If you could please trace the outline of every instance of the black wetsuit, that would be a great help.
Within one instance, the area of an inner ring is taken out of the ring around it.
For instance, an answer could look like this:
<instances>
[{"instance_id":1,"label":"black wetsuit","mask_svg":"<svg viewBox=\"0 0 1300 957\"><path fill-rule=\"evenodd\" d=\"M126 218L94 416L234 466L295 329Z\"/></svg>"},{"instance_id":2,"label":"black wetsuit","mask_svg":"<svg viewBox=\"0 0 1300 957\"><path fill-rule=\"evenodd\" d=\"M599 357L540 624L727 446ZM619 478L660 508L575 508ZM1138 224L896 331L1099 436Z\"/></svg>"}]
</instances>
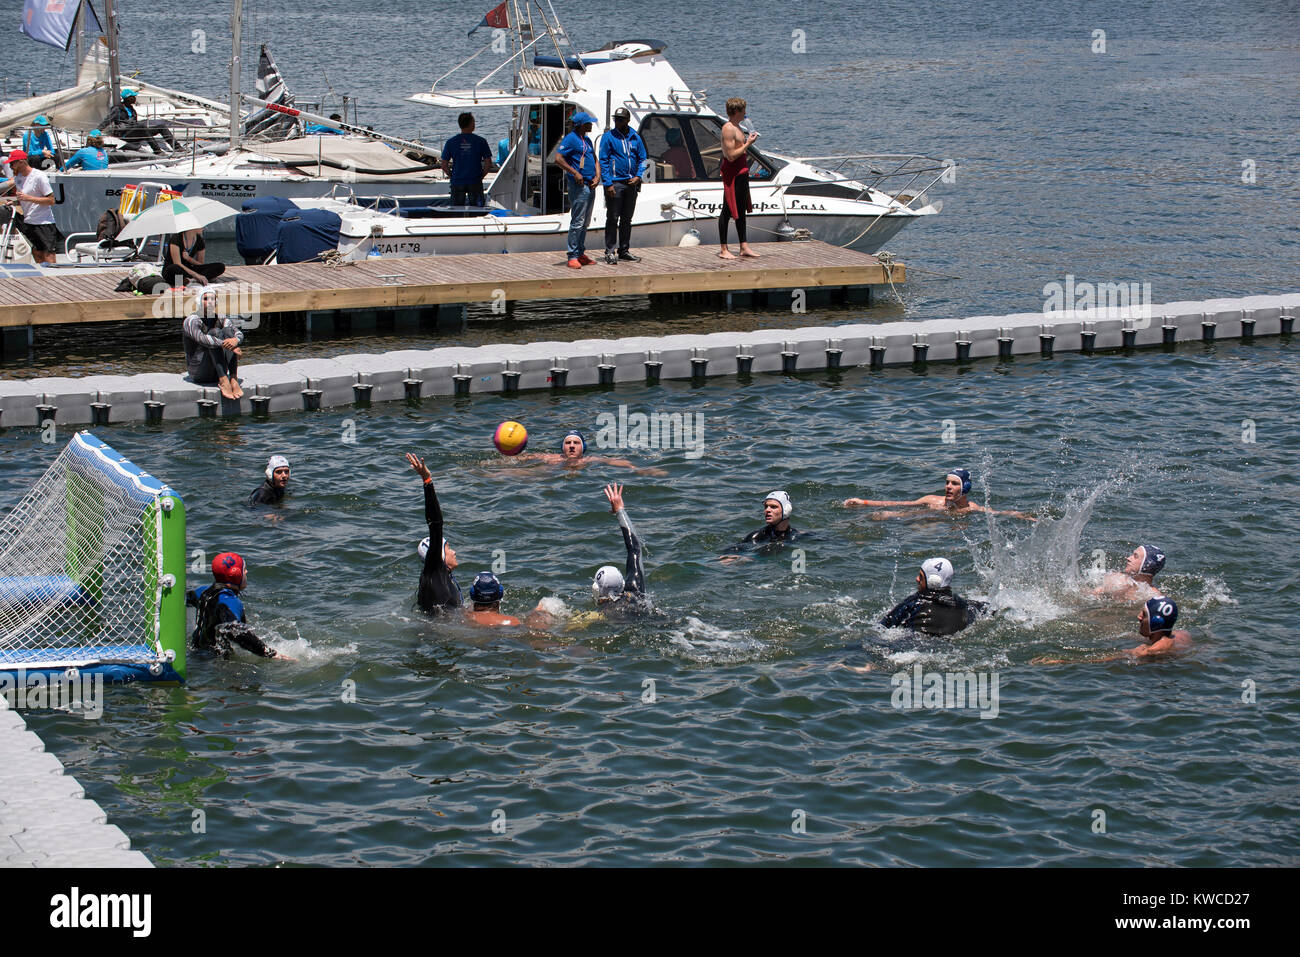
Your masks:
<instances>
[{"instance_id":1,"label":"black wetsuit","mask_svg":"<svg viewBox=\"0 0 1300 957\"><path fill-rule=\"evenodd\" d=\"M444 520L433 482L426 482L424 488L426 522L428 526L429 544L421 574L417 599L418 606L426 612L442 609L459 608L462 604L461 592L443 558L442 547Z\"/></svg>"},{"instance_id":2,"label":"black wetsuit","mask_svg":"<svg viewBox=\"0 0 1300 957\"><path fill-rule=\"evenodd\" d=\"M278 504L284 499L285 488L275 486L272 481L268 479L250 494L248 501L248 506L254 506L268 504Z\"/></svg>"},{"instance_id":3,"label":"black wetsuit","mask_svg":"<svg viewBox=\"0 0 1300 957\"><path fill-rule=\"evenodd\" d=\"M642 543L624 509L620 509L616 515L623 537L627 554L623 593L618 598L611 602L602 603L601 610L605 612L618 611L625 613L637 613L649 610L650 605L645 586L645 577L642 559Z\"/></svg>"},{"instance_id":4,"label":"black wetsuit","mask_svg":"<svg viewBox=\"0 0 1300 957\"><path fill-rule=\"evenodd\" d=\"M761 528L749 534L729 550L728 554L735 554L742 551L757 550L765 553L779 549L784 543L795 541L801 537L800 533L792 526L788 525L783 531L776 528L780 523L766 524Z\"/></svg>"},{"instance_id":5,"label":"black wetsuit","mask_svg":"<svg viewBox=\"0 0 1300 957\"><path fill-rule=\"evenodd\" d=\"M988 613L987 603L962 598L953 594L950 587L916 592L893 608L880 622L887 627L908 627L932 636L943 636L955 634L970 625L979 615Z\"/></svg>"},{"instance_id":6,"label":"black wetsuit","mask_svg":"<svg viewBox=\"0 0 1300 957\"><path fill-rule=\"evenodd\" d=\"M242 603L236 591L227 585L219 583L190 590L186 594L186 603L198 609L196 627L192 637L193 646L200 650L212 651L224 657L230 657L233 642L262 657L273 658L277 653L264 643L247 625Z\"/></svg>"}]
</instances>

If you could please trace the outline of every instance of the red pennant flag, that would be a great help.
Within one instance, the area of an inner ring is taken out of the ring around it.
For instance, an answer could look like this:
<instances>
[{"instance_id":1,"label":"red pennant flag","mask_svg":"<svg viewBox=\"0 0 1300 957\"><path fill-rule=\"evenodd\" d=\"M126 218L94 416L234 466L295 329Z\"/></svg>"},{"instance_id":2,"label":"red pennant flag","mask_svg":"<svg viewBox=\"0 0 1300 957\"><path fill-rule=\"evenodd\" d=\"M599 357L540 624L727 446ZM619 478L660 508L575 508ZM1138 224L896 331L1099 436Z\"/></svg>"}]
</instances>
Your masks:
<instances>
[{"instance_id":1,"label":"red pennant flag","mask_svg":"<svg viewBox=\"0 0 1300 957\"><path fill-rule=\"evenodd\" d=\"M507 9L507 2L503 2L486 14L478 25L469 32L470 36L479 29L485 26L497 29L507 29L509 25Z\"/></svg>"}]
</instances>

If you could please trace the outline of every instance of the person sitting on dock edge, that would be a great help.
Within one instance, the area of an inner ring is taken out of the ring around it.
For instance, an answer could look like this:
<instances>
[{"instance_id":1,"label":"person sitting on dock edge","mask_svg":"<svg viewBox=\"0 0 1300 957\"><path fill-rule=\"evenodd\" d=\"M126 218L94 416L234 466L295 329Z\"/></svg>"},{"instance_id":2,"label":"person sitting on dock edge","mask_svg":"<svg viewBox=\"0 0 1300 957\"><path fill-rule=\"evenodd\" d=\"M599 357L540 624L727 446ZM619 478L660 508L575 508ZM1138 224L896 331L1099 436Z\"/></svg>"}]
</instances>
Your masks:
<instances>
[{"instance_id":1,"label":"person sitting on dock edge","mask_svg":"<svg viewBox=\"0 0 1300 957\"><path fill-rule=\"evenodd\" d=\"M586 236L593 210L595 190L601 183L595 152L588 135L596 118L583 111L577 111L572 118L572 130L563 138L554 155L556 164L567 173L570 202L570 225L567 237L568 267L576 269L596 262L586 255Z\"/></svg>"},{"instance_id":2,"label":"person sitting on dock edge","mask_svg":"<svg viewBox=\"0 0 1300 957\"><path fill-rule=\"evenodd\" d=\"M1033 516L1017 511L1003 511L991 509L970 501L967 496L972 487L970 471L959 468L948 472L945 477L945 491L943 495L926 495L912 501L893 501L850 498L843 502L844 507L872 507L923 506L929 509L956 513L983 512L996 515L1004 515L1036 522ZM890 518L899 517L906 513L892 512L879 514L875 518Z\"/></svg>"},{"instance_id":3,"label":"person sitting on dock edge","mask_svg":"<svg viewBox=\"0 0 1300 957\"><path fill-rule=\"evenodd\" d=\"M613 112L614 128L605 132L600 139L599 158L601 178L606 187L605 262L614 266L619 260L635 262L641 258L630 253L630 242L633 215L648 157L645 145L638 133L630 128L630 111L622 107Z\"/></svg>"},{"instance_id":4,"label":"person sitting on dock edge","mask_svg":"<svg viewBox=\"0 0 1300 957\"><path fill-rule=\"evenodd\" d=\"M203 386L216 385L226 399L237 400L244 395L237 378L238 363L242 355L243 332L232 322L223 322L218 314L217 291L209 287L202 291L195 311L183 321L183 343L189 375L195 384Z\"/></svg>"},{"instance_id":5,"label":"person sitting on dock edge","mask_svg":"<svg viewBox=\"0 0 1300 957\"><path fill-rule=\"evenodd\" d=\"M455 206L472 206L483 207L485 203L483 181L486 174L498 169L492 160L490 146L484 138L474 134L476 124L472 113L464 112L458 116L458 124L461 132L447 140L441 154L441 169L450 179L451 203Z\"/></svg>"}]
</instances>

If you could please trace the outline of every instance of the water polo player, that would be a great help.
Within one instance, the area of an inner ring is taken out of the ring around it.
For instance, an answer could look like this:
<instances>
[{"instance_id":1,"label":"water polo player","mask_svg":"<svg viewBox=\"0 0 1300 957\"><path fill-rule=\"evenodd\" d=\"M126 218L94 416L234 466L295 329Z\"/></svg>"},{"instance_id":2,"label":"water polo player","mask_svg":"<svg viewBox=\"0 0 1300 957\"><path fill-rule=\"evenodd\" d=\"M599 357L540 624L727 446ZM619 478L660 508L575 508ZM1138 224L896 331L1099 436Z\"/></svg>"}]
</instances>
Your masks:
<instances>
[{"instance_id":1,"label":"water polo player","mask_svg":"<svg viewBox=\"0 0 1300 957\"><path fill-rule=\"evenodd\" d=\"M850 498L844 501L844 507L877 507L920 506L935 510L957 513L982 512L1036 521L1033 516L1017 511L1002 511L988 508L970 501L968 497L972 487L970 472L962 467L948 471L945 476L945 490L943 495L925 495L913 501L891 501ZM907 513L882 513L877 518L898 517Z\"/></svg>"},{"instance_id":2,"label":"water polo player","mask_svg":"<svg viewBox=\"0 0 1300 957\"><path fill-rule=\"evenodd\" d=\"M444 520L430 472L421 458L406 452L406 459L414 471L422 478L424 485L425 515L429 535L416 548L422 562L422 567L417 596L417 603L424 612L462 607L461 592L452 574L458 563L456 554L443 535Z\"/></svg>"}]
</instances>

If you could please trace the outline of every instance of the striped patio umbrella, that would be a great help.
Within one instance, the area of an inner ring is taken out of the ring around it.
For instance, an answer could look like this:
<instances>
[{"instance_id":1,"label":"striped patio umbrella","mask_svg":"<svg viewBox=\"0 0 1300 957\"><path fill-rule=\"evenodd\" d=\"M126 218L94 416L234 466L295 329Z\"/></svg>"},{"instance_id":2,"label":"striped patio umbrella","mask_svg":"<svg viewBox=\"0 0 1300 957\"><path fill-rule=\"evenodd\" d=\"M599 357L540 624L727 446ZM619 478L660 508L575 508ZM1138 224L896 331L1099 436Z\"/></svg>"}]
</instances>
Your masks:
<instances>
[{"instance_id":1,"label":"striped patio umbrella","mask_svg":"<svg viewBox=\"0 0 1300 957\"><path fill-rule=\"evenodd\" d=\"M176 198L151 207L138 215L117 235L119 240L135 239L155 235L175 233L200 228L209 224L238 214L238 210L211 199L203 198Z\"/></svg>"}]
</instances>

